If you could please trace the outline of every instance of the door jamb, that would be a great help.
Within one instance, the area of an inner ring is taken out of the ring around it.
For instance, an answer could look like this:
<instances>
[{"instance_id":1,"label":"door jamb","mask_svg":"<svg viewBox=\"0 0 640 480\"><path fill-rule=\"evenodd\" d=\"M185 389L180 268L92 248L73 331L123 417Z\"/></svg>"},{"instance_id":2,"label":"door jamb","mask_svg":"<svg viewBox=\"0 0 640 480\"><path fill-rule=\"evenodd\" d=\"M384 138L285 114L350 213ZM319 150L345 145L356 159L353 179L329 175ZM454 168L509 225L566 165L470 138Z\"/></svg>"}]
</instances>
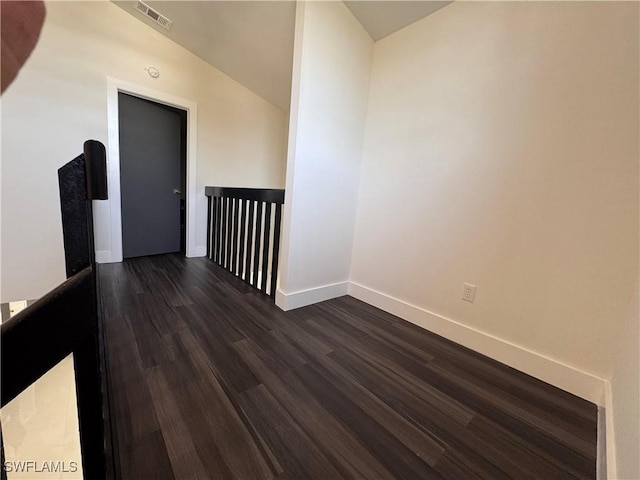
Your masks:
<instances>
[{"instance_id":1,"label":"door jamb","mask_svg":"<svg viewBox=\"0 0 640 480\"><path fill-rule=\"evenodd\" d=\"M196 224L196 178L197 124L197 103L142 86L119 80L107 76L108 155L108 166L107 170L109 195L109 219L97 218L96 226L96 234L110 237L110 251L96 251L96 260L100 263L122 262L123 258L122 239L120 175L118 100L118 92L124 93L155 102L186 110L187 114L187 144L186 177L185 257L203 256L202 249L197 247L195 238Z\"/></svg>"}]
</instances>

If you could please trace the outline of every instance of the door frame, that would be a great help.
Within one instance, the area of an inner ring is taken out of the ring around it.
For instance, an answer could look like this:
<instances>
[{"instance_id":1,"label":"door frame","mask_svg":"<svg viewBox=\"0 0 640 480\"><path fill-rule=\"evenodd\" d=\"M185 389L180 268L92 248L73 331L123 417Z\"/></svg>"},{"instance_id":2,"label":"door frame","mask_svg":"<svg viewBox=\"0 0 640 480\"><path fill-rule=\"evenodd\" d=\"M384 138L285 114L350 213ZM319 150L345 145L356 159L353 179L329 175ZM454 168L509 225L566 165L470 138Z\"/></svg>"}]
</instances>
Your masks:
<instances>
[{"instance_id":1,"label":"door frame","mask_svg":"<svg viewBox=\"0 0 640 480\"><path fill-rule=\"evenodd\" d=\"M196 245L196 207L197 203L196 188L197 134L197 103L143 86L123 81L115 78L107 77L108 160L107 172L108 182L110 219L102 225L96 224L96 231L107 231L110 238L110 251L96 251L96 260L100 263L122 262L123 258L122 235L120 176L119 123L118 93L121 92L158 103L181 109L187 112L186 198L185 233L185 257L195 257L204 255Z\"/></svg>"}]
</instances>

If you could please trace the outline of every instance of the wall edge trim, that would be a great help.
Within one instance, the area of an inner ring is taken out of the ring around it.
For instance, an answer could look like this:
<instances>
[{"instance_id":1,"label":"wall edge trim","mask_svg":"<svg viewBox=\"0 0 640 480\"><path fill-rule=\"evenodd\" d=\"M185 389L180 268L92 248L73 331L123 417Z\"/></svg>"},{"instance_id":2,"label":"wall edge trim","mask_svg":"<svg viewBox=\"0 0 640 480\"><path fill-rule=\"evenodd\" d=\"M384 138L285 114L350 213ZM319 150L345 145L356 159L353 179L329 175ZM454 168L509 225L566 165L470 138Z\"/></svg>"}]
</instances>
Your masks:
<instances>
[{"instance_id":1,"label":"wall edge trim","mask_svg":"<svg viewBox=\"0 0 640 480\"><path fill-rule=\"evenodd\" d=\"M111 259L111 250L101 250L99 251L95 251L95 257L96 263L113 263Z\"/></svg>"},{"instance_id":2,"label":"wall edge trim","mask_svg":"<svg viewBox=\"0 0 640 480\"><path fill-rule=\"evenodd\" d=\"M206 257L206 246L199 245L195 245L197 246L192 247L191 251L187 254L184 255L188 258L205 257Z\"/></svg>"},{"instance_id":3,"label":"wall edge trim","mask_svg":"<svg viewBox=\"0 0 640 480\"><path fill-rule=\"evenodd\" d=\"M605 417L605 440L604 445L598 444L598 455L604 454L606 459L606 473L608 479L617 479L616 449L615 444L615 427L613 407L613 393L610 381L604 379L603 405Z\"/></svg>"},{"instance_id":4,"label":"wall edge trim","mask_svg":"<svg viewBox=\"0 0 640 480\"><path fill-rule=\"evenodd\" d=\"M349 290L349 282L345 281L332 284L325 285L309 289L302 290L290 293L286 293L279 289L276 292L276 296L275 301L277 306L283 310L287 311L346 295Z\"/></svg>"}]
</instances>

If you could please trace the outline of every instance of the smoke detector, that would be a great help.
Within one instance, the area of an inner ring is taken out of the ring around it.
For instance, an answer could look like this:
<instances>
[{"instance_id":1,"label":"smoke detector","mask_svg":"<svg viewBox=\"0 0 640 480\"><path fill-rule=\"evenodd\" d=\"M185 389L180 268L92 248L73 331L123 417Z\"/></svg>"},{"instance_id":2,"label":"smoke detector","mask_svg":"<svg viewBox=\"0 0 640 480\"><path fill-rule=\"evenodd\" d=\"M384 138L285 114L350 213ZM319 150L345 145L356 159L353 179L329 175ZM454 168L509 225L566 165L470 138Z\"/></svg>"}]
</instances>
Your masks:
<instances>
[{"instance_id":1,"label":"smoke detector","mask_svg":"<svg viewBox=\"0 0 640 480\"><path fill-rule=\"evenodd\" d=\"M167 30L171 29L173 22L166 17L162 15L148 5L141 1L136 1L136 9L155 22Z\"/></svg>"},{"instance_id":2,"label":"smoke detector","mask_svg":"<svg viewBox=\"0 0 640 480\"><path fill-rule=\"evenodd\" d=\"M152 66L146 68L145 69L149 75L151 77L155 79L159 77L160 75L159 71L156 67Z\"/></svg>"}]
</instances>

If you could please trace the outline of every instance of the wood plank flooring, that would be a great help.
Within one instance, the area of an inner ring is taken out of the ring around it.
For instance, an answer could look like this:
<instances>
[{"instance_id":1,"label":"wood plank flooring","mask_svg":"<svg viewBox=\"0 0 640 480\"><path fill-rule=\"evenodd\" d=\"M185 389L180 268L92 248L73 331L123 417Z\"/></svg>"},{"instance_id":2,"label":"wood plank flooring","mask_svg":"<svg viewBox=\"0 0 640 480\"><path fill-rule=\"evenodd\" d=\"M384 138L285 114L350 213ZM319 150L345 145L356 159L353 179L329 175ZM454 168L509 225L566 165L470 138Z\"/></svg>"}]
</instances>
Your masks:
<instances>
[{"instance_id":1,"label":"wood plank flooring","mask_svg":"<svg viewBox=\"0 0 640 480\"><path fill-rule=\"evenodd\" d=\"M118 442L119 475L123 479L333 479L348 478L381 479L401 478L414 479L549 479L596 478L596 406L430 333L348 296L284 313L270 301L205 258L186 259L177 254L133 259L117 264L100 265L99 271L105 315L115 432Z\"/></svg>"}]
</instances>

